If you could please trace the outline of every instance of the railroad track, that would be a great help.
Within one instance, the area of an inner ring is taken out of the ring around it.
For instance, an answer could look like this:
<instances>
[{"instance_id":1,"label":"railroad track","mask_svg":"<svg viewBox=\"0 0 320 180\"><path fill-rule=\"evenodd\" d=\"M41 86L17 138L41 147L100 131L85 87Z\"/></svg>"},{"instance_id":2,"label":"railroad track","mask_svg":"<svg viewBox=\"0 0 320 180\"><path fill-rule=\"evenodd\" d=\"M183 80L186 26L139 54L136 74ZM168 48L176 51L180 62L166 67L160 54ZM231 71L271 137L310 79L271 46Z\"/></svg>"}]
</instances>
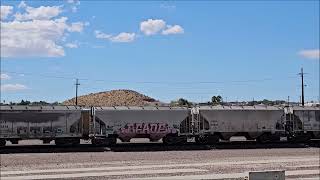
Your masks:
<instances>
[{"instance_id":1,"label":"railroad track","mask_svg":"<svg viewBox=\"0 0 320 180\"><path fill-rule=\"evenodd\" d=\"M254 141L245 141L225 142L221 142L214 145L204 145L192 143L188 143L184 145L165 145L161 143L120 143L110 147L98 147L91 144L82 144L75 146L57 146L53 144L47 145L14 145L2 147L0 151L0 154L23 153L37 153L76 152L101 152L108 151L121 152L125 152L158 151L183 151L202 150L225 149L254 149L277 148L303 148L316 147L320 148L320 140L315 140L305 143L291 143L285 142L269 143L261 144Z\"/></svg>"}]
</instances>

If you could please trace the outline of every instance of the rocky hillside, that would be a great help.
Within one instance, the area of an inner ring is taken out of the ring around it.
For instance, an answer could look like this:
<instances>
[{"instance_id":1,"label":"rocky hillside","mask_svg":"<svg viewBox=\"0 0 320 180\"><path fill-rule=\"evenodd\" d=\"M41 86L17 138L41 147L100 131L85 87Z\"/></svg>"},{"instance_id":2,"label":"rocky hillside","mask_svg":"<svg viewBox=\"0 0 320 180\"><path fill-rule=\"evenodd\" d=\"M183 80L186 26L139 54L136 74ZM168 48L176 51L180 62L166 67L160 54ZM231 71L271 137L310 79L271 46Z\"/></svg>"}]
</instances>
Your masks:
<instances>
[{"instance_id":1,"label":"rocky hillside","mask_svg":"<svg viewBox=\"0 0 320 180\"><path fill-rule=\"evenodd\" d=\"M164 104L154 99L147 96L131 90L111 90L113 91L108 91L96 93L92 93L87 95L79 96L78 99L78 105L87 106L149 106L162 105ZM74 105L75 103L75 98L72 98L72 99L64 101L63 104L66 105Z\"/></svg>"}]
</instances>

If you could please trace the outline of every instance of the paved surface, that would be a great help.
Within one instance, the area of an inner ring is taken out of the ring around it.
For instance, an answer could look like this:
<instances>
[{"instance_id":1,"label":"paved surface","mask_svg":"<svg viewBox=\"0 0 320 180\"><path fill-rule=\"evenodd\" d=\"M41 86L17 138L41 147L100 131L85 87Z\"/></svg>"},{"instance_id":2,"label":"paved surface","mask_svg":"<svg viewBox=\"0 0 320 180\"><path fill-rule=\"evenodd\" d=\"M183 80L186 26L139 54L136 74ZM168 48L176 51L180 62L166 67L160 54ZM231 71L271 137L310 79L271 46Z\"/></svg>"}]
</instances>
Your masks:
<instances>
[{"instance_id":1,"label":"paved surface","mask_svg":"<svg viewBox=\"0 0 320 180\"><path fill-rule=\"evenodd\" d=\"M222 149L204 150L182 151L133 152L113 152L109 151L103 152L35 153L7 154L1 154L1 180L38 179L121 179L204 179L244 179L248 171L279 170L285 170L287 179L320 179L320 148L275 148L273 149Z\"/></svg>"}]
</instances>

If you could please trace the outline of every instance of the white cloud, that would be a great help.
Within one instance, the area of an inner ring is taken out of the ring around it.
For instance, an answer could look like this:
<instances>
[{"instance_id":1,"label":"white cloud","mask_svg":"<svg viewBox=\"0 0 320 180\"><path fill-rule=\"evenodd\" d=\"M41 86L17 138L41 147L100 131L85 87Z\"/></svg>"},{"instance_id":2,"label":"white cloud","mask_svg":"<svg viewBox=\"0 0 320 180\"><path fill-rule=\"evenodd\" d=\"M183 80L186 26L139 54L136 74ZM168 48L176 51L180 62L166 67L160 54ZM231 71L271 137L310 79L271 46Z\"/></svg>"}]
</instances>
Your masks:
<instances>
[{"instance_id":1,"label":"white cloud","mask_svg":"<svg viewBox=\"0 0 320 180\"><path fill-rule=\"evenodd\" d=\"M83 23L74 23L68 26L66 17L62 17L54 20L43 20L23 21L1 22L1 57L26 57L30 56L45 57L57 57L65 55L63 47L57 43L63 38L67 31L72 32L78 32L82 31L83 27Z\"/></svg>"},{"instance_id":2,"label":"white cloud","mask_svg":"<svg viewBox=\"0 0 320 180\"><path fill-rule=\"evenodd\" d=\"M101 39L110 40L108 41L117 42L131 42L135 40L136 36L136 35L137 34L133 33L122 32L117 35L114 36L110 34L106 34L98 30L96 30L95 33L96 38Z\"/></svg>"},{"instance_id":3,"label":"white cloud","mask_svg":"<svg viewBox=\"0 0 320 180\"><path fill-rule=\"evenodd\" d=\"M12 78L8 75L4 73L1 73L0 76L1 81L2 80L7 80Z\"/></svg>"},{"instance_id":4,"label":"white cloud","mask_svg":"<svg viewBox=\"0 0 320 180\"><path fill-rule=\"evenodd\" d=\"M78 11L78 7L76 7L80 5L80 1L78 0L67 0L67 3L71 4L71 10L74 14L75 13Z\"/></svg>"},{"instance_id":5,"label":"white cloud","mask_svg":"<svg viewBox=\"0 0 320 180\"><path fill-rule=\"evenodd\" d=\"M72 4L80 5L80 1L78 0L67 0L67 3Z\"/></svg>"},{"instance_id":6,"label":"white cloud","mask_svg":"<svg viewBox=\"0 0 320 180\"><path fill-rule=\"evenodd\" d=\"M156 34L162 30L166 27L166 22L164 20L158 19L152 20L154 19L149 19L146 21L144 21L140 23L140 29L144 34L148 36Z\"/></svg>"},{"instance_id":7,"label":"white cloud","mask_svg":"<svg viewBox=\"0 0 320 180\"><path fill-rule=\"evenodd\" d=\"M82 31L84 27L84 26L89 25L87 23L79 22L74 22L76 23L72 23L71 26L68 27L68 30L71 32L82 32Z\"/></svg>"},{"instance_id":8,"label":"white cloud","mask_svg":"<svg viewBox=\"0 0 320 180\"><path fill-rule=\"evenodd\" d=\"M136 37L135 33L131 33L124 32L120 33L117 35L110 38L111 41L114 42L130 42L134 41L135 37Z\"/></svg>"},{"instance_id":9,"label":"white cloud","mask_svg":"<svg viewBox=\"0 0 320 180\"><path fill-rule=\"evenodd\" d=\"M21 1L19 5L18 4L18 8L26 8L27 6L25 2L26 1Z\"/></svg>"},{"instance_id":10,"label":"white cloud","mask_svg":"<svg viewBox=\"0 0 320 180\"><path fill-rule=\"evenodd\" d=\"M298 54L303 57L305 58L312 59L320 59L320 49L310 49L306 50L301 50Z\"/></svg>"},{"instance_id":11,"label":"white cloud","mask_svg":"<svg viewBox=\"0 0 320 180\"><path fill-rule=\"evenodd\" d=\"M1 20L3 20L7 18L12 12L13 8L12 6L1 6L1 10L0 8L1 12L1 17L0 15Z\"/></svg>"},{"instance_id":12,"label":"white cloud","mask_svg":"<svg viewBox=\"0 0 320 180\"><path fill-rule=\"evenodd\" d=\"M16 20L20 21L31 20L48 20L58 16L62 11L62 10L60 6L41 6L36 8L24 5L26 9L26 13L22 14L21 13L17 13L14 15L16 19Z\"/></svg>"},{"instance_id":13,"label":"white cloud","mask_svg":"<svg viewBox=\"0 0 320 180\"><path fill-rule=\"evenodd\" d=\"M168 25L167 27L168 28L164 30L163 29L162 34L166 35L173 34L180 34L184 33L184 30L181 26L177 25L172 26Z\"/></svg>"},{"instance_id":14,"label":"white cloud","mask_svg":"<svg viewBox=\"0 0 320 180\"><path fill-rule=\"evenodd\" d=\"M93 33L95 33L96 38L101 39L108 39L113 36L109 34L106 34L98 30L97 30Z\"/></svg>"},{"instance_id":15,"label":"white cloud","mask_svg":"<svg viewBox=\"0 0 320 180\"><path fill-rule=\"evenodd\" d=\"M68 33L77 32L82 32L85 26L89 26L89 22L77 22L67 23L68 17L59 17L62 11L62 6L50 6L30 7L23 1L19 4L19 8L24 8L25 12L23 13L15 13L15 19L7 22L1 21L1 57L57 57L65 55L64 48L60 43L65 43Z\"/></svg>"},{"instance_id":16,"label":"white cloud","mask_svg":"<svg viewBox=\"0 0 320 180\"><path fill-rule=\"evenodd\" d=\"M67 47L70 48L78 48L78 44L76 43L68 43L64 45Z\"/></svg>"},{"instance_id":17,"label":"white cloud","mask_svg":"<svg viewBox=\"0 0 320 180\"><path fill-rule=\"evenodd\" d=\"M5 85L1 85L1 91L5 92L10 91L16 91L28 89L27 88L25 85L19 84L3 84Z\"/></svg>"}]
</instances>

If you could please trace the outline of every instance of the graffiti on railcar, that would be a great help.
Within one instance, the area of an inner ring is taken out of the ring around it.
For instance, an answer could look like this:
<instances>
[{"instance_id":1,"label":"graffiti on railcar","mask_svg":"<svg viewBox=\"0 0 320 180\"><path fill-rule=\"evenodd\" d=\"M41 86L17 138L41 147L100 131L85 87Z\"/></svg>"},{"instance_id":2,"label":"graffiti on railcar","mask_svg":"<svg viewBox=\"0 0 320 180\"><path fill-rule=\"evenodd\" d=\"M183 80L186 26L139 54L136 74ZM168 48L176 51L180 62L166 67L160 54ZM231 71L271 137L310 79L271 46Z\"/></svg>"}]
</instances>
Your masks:
<instances>
[{"instance_id":1,"label":"graffiti on railcar","mask_svg":"<svg viewBox=\"0 0 320 180\"><path fill-rule=\"evenodd\" d=\"M118 130L117 134L118 134L120 139L124 141L128 141L132 138L137 137L147 137L151 139L152 140L158 140L168 134L174 134L178 131L174 128L165 123L128 123L123 127Z\"/></svg>"}]
</instances>

